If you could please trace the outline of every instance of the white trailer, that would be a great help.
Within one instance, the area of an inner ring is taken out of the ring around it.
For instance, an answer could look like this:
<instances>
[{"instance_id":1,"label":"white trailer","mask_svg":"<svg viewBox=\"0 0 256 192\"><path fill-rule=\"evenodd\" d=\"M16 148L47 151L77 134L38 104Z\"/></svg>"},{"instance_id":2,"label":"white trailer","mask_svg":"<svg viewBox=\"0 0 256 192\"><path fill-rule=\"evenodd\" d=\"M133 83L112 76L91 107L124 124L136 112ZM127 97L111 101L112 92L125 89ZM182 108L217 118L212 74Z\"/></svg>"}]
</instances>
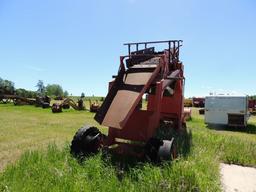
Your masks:
<instances>
[{"instance_id":1,"label":"white trailer","mask_svg":"<svg viewBox=\"0 0 256 192\"><path fill-rule=\"evenodd\" d=\"M210 124L219 124L223 125L234 126L245 127L249 118L248 103L248 97L246 96L232 96L228 95L226 96L220 95L222 96L207 96L205 99L205 123Z\"/></svg>"}]
</instances>

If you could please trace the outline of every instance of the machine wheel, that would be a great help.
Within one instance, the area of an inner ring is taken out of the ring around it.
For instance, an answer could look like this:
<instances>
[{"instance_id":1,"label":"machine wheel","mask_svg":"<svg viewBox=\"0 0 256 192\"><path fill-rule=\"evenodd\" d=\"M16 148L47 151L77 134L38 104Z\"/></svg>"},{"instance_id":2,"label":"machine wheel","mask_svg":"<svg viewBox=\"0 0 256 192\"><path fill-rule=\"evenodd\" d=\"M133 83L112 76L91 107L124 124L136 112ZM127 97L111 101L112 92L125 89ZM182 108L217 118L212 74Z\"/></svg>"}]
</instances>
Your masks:
<instances>
[{"instance_id":1,"label":"machine wheel","mask_svg":"<svg viewBox=\"0 0 256 192\"><path fill-rule=\"evenodd\" d=\"M146 158L147 158L153 162L157 162L158 160L158 151L161 145L163 145L163 141L159 139L155 138L150 138L146 144L145 147L145 152Z\"/></svg>"},{"instance_id":2,"label":"machine wheel","mask_svg":"<svg viewBox=\"0 0 256 192\"><path fill-rule=\"evenodd\" d=\"M50 107L50 104L46 102L43 102L42 104L42 108L45 108L43 109L48 108Z\"/></svg>"},{"instance_id":3,"label":"machine wheel","mask_svg":"<svg viewBox=\"0 0 256 192\"><path fill-rule=\"evenodd\" d=\"M174 160L177 156L177 149L176 144L174 138L173 138L170 140L162 140L155 138L151 138L147 143L145 146L145 153L147 158L148 158L153 162L159 162L165 160Z\"/></svg>"},{"instance_id":4,"label":"machine wheel","mask_svg":"<svg viewBox=\"0 0 256 192\"><path fill-rule=\"evenodd\" d=\"M65 109L70 109L70 105L68 104L62 104L62 108Z\"/></svg>"},{"instance_id":5,"label":"machine wheel","mask_svg":"<svg viewBox=\"0 0 256 192\"><path fill-rule=\"evenodd\" d=\"M205 113L205 109L203 108L201 109L199 109L199 113L200 115L204 115Z\"/></svg>"},{"instance_id":6,"label":"machine wheel","mask_svg":"<svg viewBox=\"0 0 256 192\"><path fill-rule=\"evenodd\" d=\"M51 108L52 109L52 113L58 113L62 112L62 106L60 104L56 103L54 103Z\"/></svg>"},{"instance_id":7,"label":"machine wheel","mask_svg":"<svg viewBox=\"0 0 256 192\"><path fill-rule=\"evenodd\" d=\"M72 141L71 146L71 151L69 152L75 156L84 156L89 154L93 154L98 152L101 146L102 136L101 132L95 127L91 127L87 126L79 129L76 133Z\"/></svg>"},{"instance_id":8,"label":"machine wheel","mask_svg":"<svg viewBox=\"0 0 256 192\"><path fill-rule=\"evenodd\" d=\"M173 159L177 158L177 149L176 144L174 138L170 139L172 140L163 140L163 144L159 147L158 154L158 158L160 161L165 160L175 160Z\"/></svg>"}]
</instances>

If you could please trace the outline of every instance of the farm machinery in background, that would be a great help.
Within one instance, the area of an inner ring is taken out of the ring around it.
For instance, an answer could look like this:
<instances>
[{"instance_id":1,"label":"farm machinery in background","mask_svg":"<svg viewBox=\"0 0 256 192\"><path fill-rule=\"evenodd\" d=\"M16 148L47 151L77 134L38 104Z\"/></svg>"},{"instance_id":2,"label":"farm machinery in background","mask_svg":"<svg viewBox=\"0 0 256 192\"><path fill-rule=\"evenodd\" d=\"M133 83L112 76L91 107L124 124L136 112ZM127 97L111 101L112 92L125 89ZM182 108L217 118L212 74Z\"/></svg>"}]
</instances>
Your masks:
<instances>
[{"instance_id":1,"label":"farm machinery in background","mask_svg":"<svg viewBox=\"0 0 256 192\"><path fill-rule=\"evenodd\" d=\"M192 99L184 99L184 107L192 107L193 105Z\"/></svg>"},{"instance_id":2,"label":"farm machinery in background","mask_svg":"<svg viewBox=\"0 0 256 192\"><path fill-rule=\"evenodd\" d=\"M205 102L205 98L203 97L194 97L191 99L193 100L189 99L185 99L184 104L185 107L189 107L193 106L194 107L198 107L202 109L199 109L199 114L205 114L205 108L204 110ZM248 109L251 115L252 113L252 115L256 114L256 99L255 99L252 97L248 99ZM191 100L192 101L192 105L190 105L190 100Z\"/></svg>"},{"instance_id":3,"label":"farm machinery in background","mask_svg":"<svg viewBox=\"0 0 256 192\"><path fill-rule=\"evenodd\" d=\"M205 98L203 97L193 97L192 99L192 103L193 107L202 108L200 109L199 110L199 114L202 115L205 113L205 108L204 110L205 104Z\"/></svg>"},{"instance_id":4,"label":"farm machinery in background","mask_svg":"<svg viewBox=\"0 0 256 192\"><path fill-rule=\"evenodd\" d=\"M250 98L248 102L248 104L249 112L253 115L255 115L256 113L256 99Z\"/></svg>"},{"instance_id":5,"label":"farm machinery in background","mask_svg":"<svg viewBox=\"0 0 256 192\"><path fill-rule=\"evenodd\" d=\"M36 97L35 107L36 105L36 107L49 108L50 106L50 104L51 98L47 96L38 97L40 96Z\"/></svg>"},{"instance_id":6,"label":"farm machinery in background","mask_svg":"<svg viewBox=\"0 0 256 192\"><path fill-rule=\"evenodd\" d=\"M48 108L50 105L50 97L46 96L42 97L36 97L36 99L23 97L16 95L0 95L0 100L5 101L12 101L14 105L35 105L37 107Z\"/></svg>"},{"instance_id":7,"label":"farm machinery in background","mask_svg":"<svg viewBox=\"0 0 256 192\"><path fill-rule=\"evenodd\" d=\"M205 105L205 98L203 97L193 97L192 99L192 103L194 107L196 107L203 108Z\"/></svg>"},{"instance_id":8,"label":"farm machinery in background","mask_svg":"<svg viewBox=\"0 0 256 192\"><path fill-rule=\"evenodd\" d=\"M192 99L190 98L184 99L184 106L187 107L194 107L203 108L205 104L205 98L203 97L193 97Z\"/></svg>"},{"instance_id":9,"label":"farm machinery in background","mask_svg":"<svg viewBox=\"0 0 256 192\"><path fill-rule=\"evenodd\" d=\"M54 103L52 106L52 111L53 113L57 113L62 112L62 109L69 109L70 107L70 105L73 109L78 110L85 110L85 108L84 103L82 98L79 99L77 103L73 100L69 98L64 99L61 103Z\"/></svg>"},{"instance_id":10,"label":"farm machinery in background","mask_svg":"<svg viewBox=\"0 0 256 192\"><path fill-rule=\"evenodd\" d=\"M94 113L98 112L99 108L100 108L100 104L98 100L92 102L90 98L89 100L90 112L94 112Z\"/></svg>"},{"instance_id":11,"label":"farm machinery in background","mask_svg":"<svg viewBox=\"0 0 256 192\"><path fill-rule=\"evenodd\" d=\"M185 121L186 114L184 112L183 100L184 84L183 65L179 58L180 48L182 45L182 40L171 40L167 41L129 43L125 44L128 48L128 56L120 56L120 64L117 76L114 76L115 80L109 83L109 91L103 103L94 117L96 121L100 124L108 127L108 136L103 135L96 127L92 127L86 126L79 129L72 140L71 147L71 153L76 156L89 154L98 152L102 148L121 154L132 155L139 157L146 157L153 161L176 158L177 152L175 142L173 135L168 133L182 131L186 124ZM147 47L153 44L167 44L167 49L157 52L155 47ZM146 93L147 105L145 109L141 108L140 102ZM135 51L130 50L135 47ZM139 49L142 45L143 49Z\"/></svg>"},{"instance_id":12,"label":"farm machinery in background","mask_svg":"<svg viewBox=\"0 0 256 192\"><path fill-rule=\"evenodd\" d=\"M32 99L19 96L15 95L11 95L3 94L4 95L0 95L0 100L4 102L5 103L9 102L13 102L14 105L34 105L35 103L35 99Z\"/></svg>"}]
</instances>

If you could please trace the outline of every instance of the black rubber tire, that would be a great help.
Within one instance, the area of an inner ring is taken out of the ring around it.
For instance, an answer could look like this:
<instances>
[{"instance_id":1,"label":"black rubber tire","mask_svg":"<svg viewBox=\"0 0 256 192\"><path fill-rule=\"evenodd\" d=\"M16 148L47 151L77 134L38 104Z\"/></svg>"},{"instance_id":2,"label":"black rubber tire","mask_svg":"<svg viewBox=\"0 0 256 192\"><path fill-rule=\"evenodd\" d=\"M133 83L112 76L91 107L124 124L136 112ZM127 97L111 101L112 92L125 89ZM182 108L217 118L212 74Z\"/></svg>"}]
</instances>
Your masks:
<instances>
[{"instance_id":1,"label":"black rubber tire","mask_svg":"<svg viewBox=\"0 0 256 192\"><path fill-rule=\"evenodd\" d=\"M158 160L158 151L161 145L163 145L163 141L159 139L155 138L150 138L147 142L145 146L145 152L146 158L153 162L157 162Z\"/></svg>"},{"instance_id":2,"label":"black rubber tire","mask_svg":"<svg viewBox=\"0 0 256 192\"><path fill-rule=\"evenodd\" d=\"M204 115L205 113L205 109L203 108L201 109L199 109L199 113L200 115Z\"/></svg>"},{"instance_id":3,"label":"black rubber tire","mask_svg":"<svg viewBox=\"0 0 256 192\"><path fill-rule=\"evenodd\" d=\"M70 105L68 104L63 104L62 107L64 109L70 109Z\"/></svg>"},{"instance_id":4,"label":"black rubber tire","mask_svg":"<svg viewBox=\"0 0 256 192\"><path fill-rule=\"evenodd\" d=\"M58 113L62 112L62 106L60 104L54 103L51 108L53 114L54 113Z\"/></svg>"},{"instance_id":5,"label":"black rubber tire","mask_svg":"<svg viewBox=\"0 0 256 192\"><path fill-rule=\"evenodd\" d=\"M51 107L50 106L50 104L46 102L44 102L43 101L42 106L43 109Z\"/></svg>"},{"instance_id":6,"label":"black rubber tire","mask_svg":"<svg viewBox=\"0 0 256 192\"><path fill-rule=\"evenodd\" d=\"M150 139L149 139L145 146L145 150L146 158L155 163L160 162L163 160L175 160L173 159L177 158L177 147L176 142L174 138L172 138L171 143L171 145L166 155L164 153L165 157L161 156L159 156L160 147L162 147L163 146L165 141L171 142L167 140L161 140L156 138L152 138Z\"/></svg>"},{"instance_id":7,"label":"black rubber tire","mask_svg":"<svg viewBox=\"0 0 256 192\"><path fill-rule=\"evenodd\" d=\"M76 132L76 133L71 143L70 153L75 156L85 156L90 154L94 154L98 152L100 147L102 135L100 131L95 127L92 127L86 126L81 128Z\"/></svg>"}]
</instances>

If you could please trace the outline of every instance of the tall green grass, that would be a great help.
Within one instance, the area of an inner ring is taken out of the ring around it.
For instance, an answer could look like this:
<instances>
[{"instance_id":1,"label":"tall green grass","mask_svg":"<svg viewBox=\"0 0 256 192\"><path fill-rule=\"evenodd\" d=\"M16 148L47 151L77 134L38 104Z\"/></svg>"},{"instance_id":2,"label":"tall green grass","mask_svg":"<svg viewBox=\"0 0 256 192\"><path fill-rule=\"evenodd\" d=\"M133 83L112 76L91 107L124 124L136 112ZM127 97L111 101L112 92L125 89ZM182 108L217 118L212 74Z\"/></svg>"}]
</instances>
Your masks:
<instances>
[{"instance_id":1,"label":"tall green grass","mask_svg":"<svg viewBox=\"0 0 256 192\"><path fill-rule=\"evenodd\" d=\"M219 168L220 162L232 163L256 167L256 137L255 132L256 128L255 124L250 124L250 128L248 131L224 130L216 130L208 127L204 124L202 116L195 116L186 124L189 128L187 134L182 134L177 137L178 141L180 154L178 158L172 162L164 162L161 164L155 164L145 161L136 160L132 161L127 157L121 156L118 158L112 155L107 156L101 153L88 157L83 160L78 160L72 157L69 152L69 141L62 147L51 143L45 151L40 150L26 151L16 163L8 166L0 176L0 191L105 191L185 191L221 191L220 185Z\"/></svg>"},{"instance_id":2,"label":"tall green grass","mask_svg":"<svg viewBox=\"0 0 256 192\"><path fill-rule=\"evenodd\" d=\"M186 159L181 157L173 162L167 162L161 165L155 165L148 162L137 162L137 164L128 165L126 169L122 169L119 162L113 162L107 159L103 159L101 154L92 156L81 162L73 158L69 153L69 149L68 145L63 149L59 149L54 145L49 145L47 152L43 153L38 151L26 152L16 164L8 167L0 177L0 190L3 191L208 191L219 191L218 172L218 165L215 159L205 158L205 153L198 156L192 156Z\"/></svg>"},{"instance_id":3,"label":"tall green grass","mask_svg":"<svg viewBox=\"0 0 256 192\"><path fill-rule=\"evenodd\" d=\"M196 144L200 146L198 149L203 150L212 151L212 155L216 156L221 161L227 163L232 163L247 166L251 166L256 167L256 136L254 132L256 131L256 124L250 124L248 129L233 129L223 127L223 129L219 130L209 129L204 123L202 119L194 118L192 121L188 122L188 126L193 130L193 141L194 145Z\"/></svg>"}]
</instances>

